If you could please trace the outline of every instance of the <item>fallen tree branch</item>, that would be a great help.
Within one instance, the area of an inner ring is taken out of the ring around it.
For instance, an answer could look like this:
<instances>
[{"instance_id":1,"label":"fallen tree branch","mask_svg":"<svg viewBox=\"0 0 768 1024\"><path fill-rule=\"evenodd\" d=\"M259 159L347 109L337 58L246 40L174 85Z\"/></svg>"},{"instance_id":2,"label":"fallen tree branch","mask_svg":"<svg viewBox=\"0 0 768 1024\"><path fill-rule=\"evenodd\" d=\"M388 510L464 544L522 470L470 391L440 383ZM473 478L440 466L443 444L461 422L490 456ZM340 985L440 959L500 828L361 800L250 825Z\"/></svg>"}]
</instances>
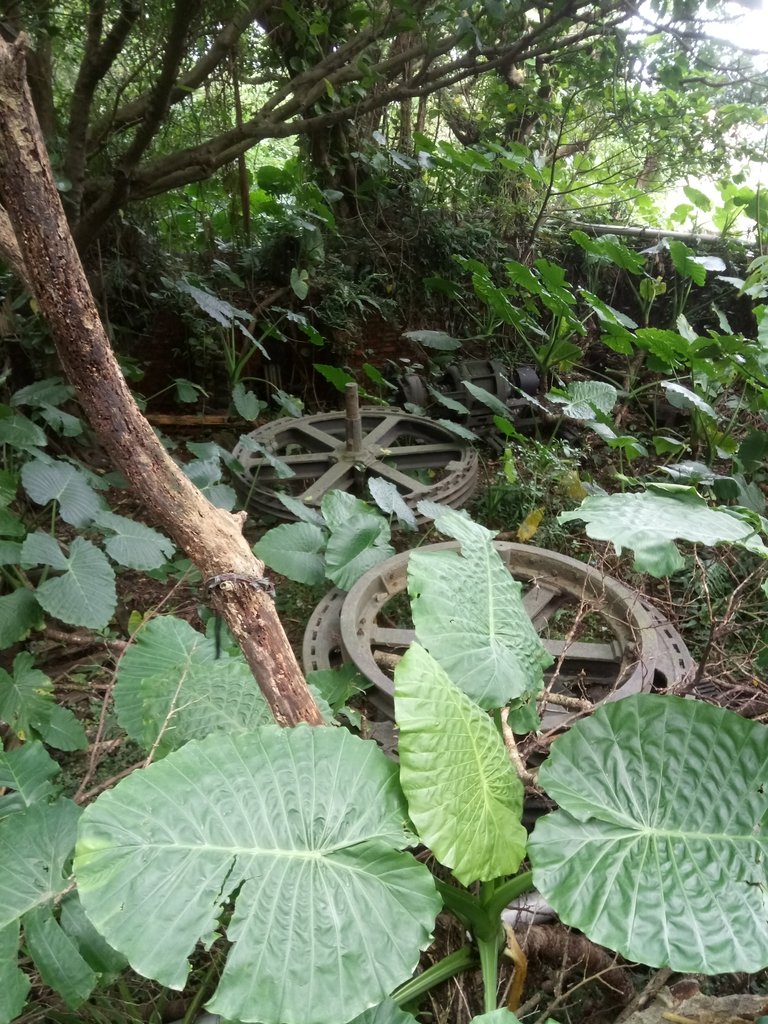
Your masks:
<instances>
[{"instance_id":1,"label":"fallen tree branch","mask_svg":"<svg viewBox=\"0 0 768 1024\"><path fill-rule=\"evenodd\" d=\"M61 206L41 133L25 79L25 40L22 36L11 45L0 39L0 202L6 210L39 307L49 324L61 365L78 394L82 406L104 448L146 506L151 519L174 539L207 579L224 574L255 580L264 576L264 564L254 557L241 531L245 514L234 515L213 506L170 458L135 403L108 342ZM235 635L279 725L321 724L322 718L303 677L269 595L263 590L240 582L210 590L211 602Z\"/></svg>"}]
</instances>

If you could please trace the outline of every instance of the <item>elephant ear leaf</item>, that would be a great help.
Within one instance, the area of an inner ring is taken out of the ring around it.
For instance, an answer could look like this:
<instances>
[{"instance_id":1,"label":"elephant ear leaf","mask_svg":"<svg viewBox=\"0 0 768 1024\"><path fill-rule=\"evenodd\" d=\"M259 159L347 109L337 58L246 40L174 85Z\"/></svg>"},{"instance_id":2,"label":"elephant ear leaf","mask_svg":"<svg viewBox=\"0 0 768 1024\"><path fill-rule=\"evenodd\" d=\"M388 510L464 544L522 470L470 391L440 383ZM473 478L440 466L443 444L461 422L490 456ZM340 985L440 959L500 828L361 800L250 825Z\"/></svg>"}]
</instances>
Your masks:
<instances>
[{"instance_id":1,"label":"elephant ear leaf","mask_svg":"<svg viewBox=\"0 0 768 1024\"><path fill-rule=\"evenodd\" d=\"M694 488L676 485L654 485L645 492L589 495L576 510L561 513L557 519L561 523L579 520L586 522L586 534L593 539L611 541L619 555L625 547L634 552L636 570L658 577L672 574L683 567L684 562L675 541L680 540L709 545L734 544L751 550L763 557L768 557L768 552L757 532L755 523L735 510L710 508Z\"/></svg>"},{"instance_id":2,"label":"elephant ear leaf","mask_svg":"<svg viewBox=\"0 0 768 1024\"><path fill-rule=\"evenodd\" d=\"M450 680L441 667L424 649L414 642L395 670L395 712L399 730L400 780L409 802L410 814L422 840L465 886L476 880L486 881L516 872L525 854L526 833L521 823L523 789L492 719Z\"/></svg>"},{"instance_id":3,"label":"elephant ear leaf","mask_svg":"<svg viewBox=\"0 0 768 1024\"><path fill-rule=\"evenodd\" d=\"M208 1009L229 1019L266 1024L338 1024L381 1002L394 987L410 978L442 904L429 871L404 849L414 838L406 831L407 811L395 768L374 744L337 729L266 726L252 733L193 741L148 768L135 772L84 810L74 867L83 908L100 933L138 972L179 990L187 982L190 955L199 939L209 945L225 930L230 949Z\"/></svg>"},{"instance_id":4,"label":"elephant ear leaf","mask_svg":"<svg viewBox=\"0 0 768 1024\"><path fill-rule=\"evenodd\" d=\"M461 550L413 551L408 562L408 586L417 640L439 663L454 683L483 708L498 708L526 693L536 693L543 687L543 671L553 660L542 644L523 605L521 584L510 574L492 543L494 534L459 512L422 501L417 508L425 515L434 515L437 528L460 542Z\"/></svg>"},{"instance_id":5,"label":"elephant ear leaf","mask_svg":"<svg viewBox=\"0 0 768 1024\"><path fill-rule=\"evenodd\" d=\"M712 974L736 971L753 972L768 965L768 729L717 707L675 697L644 694L607 704L558 739L539 774L539 782L561 808L538 822L529 845L535 885L565 923L584 931L592 940L620 952L625 958L654 967L669 966L675 971Z\"/></svg>"}]
</instances>

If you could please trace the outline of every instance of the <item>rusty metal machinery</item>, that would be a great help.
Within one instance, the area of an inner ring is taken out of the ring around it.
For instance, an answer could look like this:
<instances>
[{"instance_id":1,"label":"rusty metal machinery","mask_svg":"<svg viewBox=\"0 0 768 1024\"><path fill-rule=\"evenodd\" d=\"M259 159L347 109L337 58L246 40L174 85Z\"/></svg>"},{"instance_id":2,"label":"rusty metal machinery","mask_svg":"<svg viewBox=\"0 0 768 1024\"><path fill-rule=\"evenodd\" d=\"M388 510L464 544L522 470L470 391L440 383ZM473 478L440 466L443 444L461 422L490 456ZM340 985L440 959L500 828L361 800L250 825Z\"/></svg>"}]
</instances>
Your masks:
<instances>
[{"instance_id":1,"label":"rusty metal machinery","mask_svg":"<svg viewBox=\"0 0 768 1024\"><path fill-rule=\"evenodd\" d=\"M656 610L625 585L572 558L527 545L499 542L495 545L510 572L524 584L524 607L555 661L547 684L553 692L579 697L595 704L634 693L678 685L695 666L682 638ZM306 672L350 661L373 683L372 700L385 715L393 715L393 667L415 636L409 619L404 621L402 596L406 593L409 551L380 564L362 577L348 594L333 589L316 608L309 621L304 639L303 658ZM542 730L555 731L567 727L575 712L559 704L545 703L542 713ZM458 547L450 542L420 549L433 550Z\"/></svg>"},{"instance_id":2,"label":"rusty metal machinery","mask_svg":"<svg viewBox=\"0 0 768 1024\"><path fill-rule=\"evenodd\" d=\"M250 511L283 519L293 518L276 494L281 490L312 505L319 505L325 493L332 489L343 489L367 497L365 486L368 477L377 476L394 483L411 509L424 498L457 508L468 502L478 483L478 457L472 448L447 428L425 417L415 416L390 407L359 407L356 384L348 385L346 410L273 421L242 437L233 454L243 468L234 481ZM271 458L276 456L292 473L290 477L281 478Z\"/></svg>"},{"instance_id":3,"label":"rusty metal machinery","mask_svg":"<svg viewBox=\"0 0 768 1024\"><path fill-rule=\"evenodd\" d=\"M464 382L476 385L489 393L506 407L509 417L521 430L532 426L536 418L536 407L526 400L526 396L535 396L540 386L539 376L532 367L524 366L512 368L497 360L479 360L464 361L448 366L430 391L426 377L414 372L403 375L398 383L405 403L424 409L440 409L440 414L456 419L471 430L481 429L491 422L494 412L464 387ZM434 392L461 403L469 411L465 416L442 408Z\"/></svg>"}]
</instances>

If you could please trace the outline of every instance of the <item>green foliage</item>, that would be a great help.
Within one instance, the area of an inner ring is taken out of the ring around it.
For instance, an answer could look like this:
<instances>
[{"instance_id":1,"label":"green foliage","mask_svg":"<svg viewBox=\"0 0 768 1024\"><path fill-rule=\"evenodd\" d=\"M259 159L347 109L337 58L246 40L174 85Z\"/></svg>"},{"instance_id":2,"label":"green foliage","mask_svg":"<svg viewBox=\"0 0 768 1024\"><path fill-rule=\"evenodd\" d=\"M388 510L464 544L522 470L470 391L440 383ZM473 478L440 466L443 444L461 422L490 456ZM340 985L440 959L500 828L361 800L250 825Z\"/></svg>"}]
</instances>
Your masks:
<instances>
[{"instance_id":1,"label":"green foliage","mask_svg":"<svg viewBox=\"0 0 768 1024\"><path fill-rule=\"evenodd\" d=\"M120 565L139 570L149 570L158 568L163 565L174 555L175 547L170 541L157 531L143 524L107 511L102 511L95 518L94 523L101 530L106 532L104 547L111 558Z\"/></svg>"},{"instance_id":2,"label":"green foliage","mask_svg":"<svg viewBox=\"0 0 768 1024\"><path fill-rule=\"evenodd\" d=\"M400 782L407 799L410 815L420 836L438 858L464 886L478 880L487 881L516 872L525 854L526 834L521 822L523 790L493 721L454 684L436 660L417 644L413 644L397 667L395 677L395 714L399 732Z\"/></svg>"},{"instance_id":3,"label":"green foliage","mask_svg":"<svg viewBox=\"0 0 768 1024\"><path fill-rule=\"evenodd\" d=\"M209 1008L228 1017L277 1024L306 1021L308 993L317 1024L337 1024L340 1012L354 1016L379 1001L412 972L440 905L429 871L403 850L410 838L404 827L406 811L397 783L397 768L373 745L339 730L300 728L282 730L273 726L239 738L218 736L194 742L100 796L84 813L75 866L79 891L88 915L108 940L124 952L135 970L179 989L189 974L187 959L197 939L214 940L223 905L231 897L235 903L226 931L232 946ZM392 938L383 947L368 925L375 918ZM115 895L123 892L124 908L115 914ZM158 870L166 879L160 892L156 883ZM349 957L339 955L339 943L351 950Z\"/></svg>"},{"instance_id":4,"label":"green foliage","mask_svg":"<svg viewBox=\"0 0 768 1024\"><path fill-rule=\"evenodd\" d=\"M593 420L599 415L607 416L612 410L617 400L617 392L615 387L607 382L597 381L573 381L565 389L550 391L546 398L560 406L562 415L568 418L585 421Z\"/></svg>"},{"instance_id":5,"label":"green foliage","mask_svg":"<svg viewBox=\"0 0 768 1024\"><path fill-rule=\"evenodd\" d=\"M271 713L250 669L239 651L236 656L217 650L214 642L204 637L184 620L167 616L153 619L144 625L120 662L114 696L118 722L130 738L157 757L184 745L190 739L201 738L218 731L237 736L271 720Z\"/></svg>"},{"instance_id":6,"label":"green foliage","mask_svg":"<svg viewBox=\"0 0 768 1024\"><path fill-rule=\"evenodd\" d=\"M5 752L0 751L0 787L6 791L0 803L0 814L4 816L45 801L53 795L54 789L51 780L59 771L59 767L46 751L41 742L34 740L25 743L16 749Z\"/></svg>"},{"instance_id":7,"label":"green foliage","mask_svg":"<svg viewBox=\"0 0 768 1024\"><path fill-rule=\"evenodd\" d=\"M717 707L667 696L639 695L600 707L591 718L558 739L538 779L561 809L538 822L529 847L537 889L552 903L562 920L631 960L680 972L703 971L708 974L756 970L768 963L768 926L765 863L768 852L766 774L768 767L768 729Z\"/></svg>"},{"instance_id":8,"label":"green foliage","mask_svg":"<svg viewBox=\"0 0 768 1024\"><path fill-rule=\"evenodd\" d=\"M419 510L434 512L436 528L461 542L461 551L414 551L408 562L408 586L417 638L458 686L483 708L498 708L525 693L537 693L543 685L543 671L551 662L522 605L521 584L512 578L492 544L494 533L475 523L464 514L437 506L432 511L422 502Z\"/></svg>"},{"instance_id":9,"label":"green foliage","mask_svg":"<svg viewBox=\"0 0 768 1024\"><path fill-rule=\"evenodd\" d=\"M47 461L35 459L24 465L21 475L22 484L32 500L41 505L57 502L59 513L64 521L76 527L83 527L93 520L103 508L103 502L77 469L68 463Z\"/></svg>"},{"instance_id":10,"label":"green foliage","mask_svg":"<svg viewBox=\"0 0 768 1024\"><path fill-rule=\"evenodd\" d=\"M64 622L96 629L103 629L112 618L117 602L113 572L104 554L89 541L77 536L70 546L68 555L64 553L56 540L48 534L38 532L27 536L21 550L21 563L25 566L46 565L62 574L44 580L36 589L35 598L44 611Z\"/></svg>"},{"instance_id":11,"label":"green foliage","mask_svg":"<svg viewBox=\"0 0 768 1024\"><path fill-rule=\"evenodd\" d=\"M330 491L323 497L320 516L297 500L283 497L286 506L305 521L278 526L268 531L254 546L254 551L267 565L291 579L310 585L320 583L326 577L346 591L369 569L395 554L390 542L390 523L367 503L346 492Z\"/></svg>"},{"instance_id":12,"label":"green foliage","mask_svg":"<svg viewBox=\"0 0 768 1024\"><path fill-rule=\"evenodd\" d=\"M520 822L523 791L496 725L465 686L467 671L485 659L472 632L444 657L449 628L435 631L435 658L416 643L396 669L395 694L400 740L399 768L374 746L341 730L301 727L283 730L265 723L265 705L241 658L226 652L217 659L215 646L180 619L157 618L144 625L120 662L115 697L118 719L129 734L161 759L101 795L82 813L75 865L77 891L71 891L69 864L79 808L54 798L53 764L37 743L0 756L0 783L12 790L0 799L0 946L5 953L0 1021L19 1011L28 981L13 963L21 925L39 973L74 1008L127 960L135 970L173 988L184 986L196 942L227 944L226 960L208 1007L227 1017L279 1024L306 1019L308 990L317 1024L349 1019L406 1024L386 995L409 978L443 901L475 936L483 968L487 1017L514 1020L495 1006L500 910L533 881L519 865L529 855L538 887L570 924L637 961L688 971L754 970L768 962L765 910L766 796L761 785L768 763L766 728L728 712L676 698L640 696L607 705L558 740L539 780L561 809L539 822L530 844ZM498 697L479 701L496 708L515 694L535 698L547 659L535 634L526 630L518 586L504 590L490 532L454 510L429 507L439 528L461 541L448 574L415 551L414 619L419 639L442 620L450 593L452 621L480 622L481 646L500 643ZM323 510L323 529L336 532L355 515L385 521L354 498L332 496ZM427 869L404 848L425 843L461 884L435 883ZM690 491L669 489L653 494L682 502L686 521L713 526L689 509L712 511ZM355 678L317 678L335 709L350 697ZM394 939L383 948L369 927L373 919ZM711 799L726 784L737 804ZM304 510L307 525L319 530L314 510ZM30 876L29 849L34 843L36 867ZM663 536L666 521L656 511L657 531ZM31 661L18 666L28 684Z\"/></svg>"},{"instance_id":13,"label":"green foliage","mask_svg":"<svg viewBox=\"0 0 768 1024\"><path fill-rule=\"evenodd\" d=\"M18 1012L29 984L28 980L15 965L15 948L18 944L20 923L24 930L26 947L42 976L55 985L69 1006L75 1007L88 996L98 981L98 975L88 964L65 929L66 921L56 921L54 907L70 889L70 866L80 809L70 801L60 800L54 803L37 802L13 813L0 817L0 863L3 867L0 883L0 944L5 955L0 961L8 986L1 989L0 1006Z\"/></svg>"},{"instance_id":14,"label":"green foliage","mask_svg":"<svg viewBox=\"0 0 768 1024\"><path fill-rule=\"evenodd\" d=\"M536 259L532 268L511 260L504 265L509 284L501 287L494 283L491 270L480 261L455 257L460 266L471 273L471 281L476 295L487 307L493 318L493 330L505 325L512 328L519 342L526 347L544 375L556 368L567 368L581 357L581 348L570 339L586 334L581 318L574 311L578 300L565 280L565 271L544 258ZM532 338L544 339L538 346L533 343Z\"/></svg>"},{"instance_id":15,"label":"green foliage","mask_svg":"<svg viewBox=\"0 0 768 1024\"><path fill-rule=\"evenodd\" d=\"M560 523L581 520L587 523L586 533L594 539L611 541L619 555L625 547L634 552L636 569L658 577L670 575L683 567L684 561L674 541L679 539L707 545L732 544L743 547L763 557L768 557L768 549L760 538L760 533L765 531L765 523L754 515L725 508L711 508L694 488L674 485L654 485L645 492L607 495L590 495L577 510L559 514Z\"/></svg>"},{"instance_id":16,"label":"green foliage","mask_svg":"<svg viewBox=\"0 0 768 1024\"><path fill-rule=\"evenodd\" d=\"M71 456L69 461L51 458L42 448L47 444L46 432L17 411L18 406L28 406L41 415L47 429L74 438L82 432L82 421L70 411L65 413L54 403L71 400L72 388L53 377L15 393L0 422L6 426L4 467L0 471L0 565L4 566L3 587L8 591L0 596L0 650L24 640L44 623L46 614L71 625L101 630L110 624L117 602L114 571L109 558L121 566L145 570L161 569L174 554L174 545L158 531L110 511L103 495L108 483ZM80 732L76 738L59 714L65 711L52 705L54 718L42 738L70 749L85 742ZM49 511L50 533L36 528L35 517L17 499L19 483L31 501ZM66 545L56 538L57 519L89 537L68 533ZM102 536L105 553L93 541ZM15 513L14 506L24 510L24 517ZM54 739L53 726L62 733Z\"/></svg>"},{"instance_id":17,"label":"green foliage","mask_svg":"<svg viewBox=\"0 0 768 1024\"><path fill-rule=\"evenodd\" d=\"M461 347L462 342L441 331L427 330L422 330L418 331L410 331L404 332L404 337L421 345L427 348L443 351L455 351Z\"/></svg>"},{"instance_id":18,"label":"green foliage","mask_svg":"<svg viewBox=\"0 0 768 1024\"><path fill-rule=\"evenodd\" d=\"M20 652L14 660L11 674L0 668L0 718L20 740L38 738L61 750L86 749L87 741L83 727L70 710L54 702L52 682L45 674L35 668L32 655L27 652Z\"/></svg>"}]
</instances>

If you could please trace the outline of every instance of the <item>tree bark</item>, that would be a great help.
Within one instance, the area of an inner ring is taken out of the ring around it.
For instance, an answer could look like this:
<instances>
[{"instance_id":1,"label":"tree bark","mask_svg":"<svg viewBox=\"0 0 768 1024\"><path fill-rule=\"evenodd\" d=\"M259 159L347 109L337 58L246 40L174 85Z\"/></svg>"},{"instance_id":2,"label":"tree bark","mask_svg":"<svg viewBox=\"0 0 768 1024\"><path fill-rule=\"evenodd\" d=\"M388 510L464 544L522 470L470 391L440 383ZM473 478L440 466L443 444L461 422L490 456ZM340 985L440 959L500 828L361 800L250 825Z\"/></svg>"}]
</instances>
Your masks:
<instances>
[{"instance_id":1,"label":"tree bark","mask_svg":"<svg viewBox=\"0 0 768 1024\"><path fill-rule=\"evenodd\" d=\"M71 97L67 142L64 167L71 184L70 192L63 198L70 211L71 218L75 220L79 215L87 164L87 147L86 143L93 102L97 87L109 71L123 48L133 27L141 12L140 4L135 0L122 0L120 11L106 37L102 41L104 6L92 3L87 23L86 47Z\"/></svg>"},{"instance_id":2,"label":"tree bark","mask_svg":"<svg viewBox=\"0 0 768 1024\"><path fill-rule=\"evenodd\" d=\"M116 362L100 320L58 196L44 144L25 81L24 37L11 44L0 40L0 201L8 214L35 297L50 327L60 360L97 435L112 460L144 502L154 522L165 530L195 563L206 580L225 574L256 581L263 577L265 567L253 555L242 533L243 513L235 516L211 505L166 453L135 403ZM262 590L240 580L210 590L212 604L236 636L279 725L323 722L296 661L270 597Z\"/></svg>"}]
</instances>

